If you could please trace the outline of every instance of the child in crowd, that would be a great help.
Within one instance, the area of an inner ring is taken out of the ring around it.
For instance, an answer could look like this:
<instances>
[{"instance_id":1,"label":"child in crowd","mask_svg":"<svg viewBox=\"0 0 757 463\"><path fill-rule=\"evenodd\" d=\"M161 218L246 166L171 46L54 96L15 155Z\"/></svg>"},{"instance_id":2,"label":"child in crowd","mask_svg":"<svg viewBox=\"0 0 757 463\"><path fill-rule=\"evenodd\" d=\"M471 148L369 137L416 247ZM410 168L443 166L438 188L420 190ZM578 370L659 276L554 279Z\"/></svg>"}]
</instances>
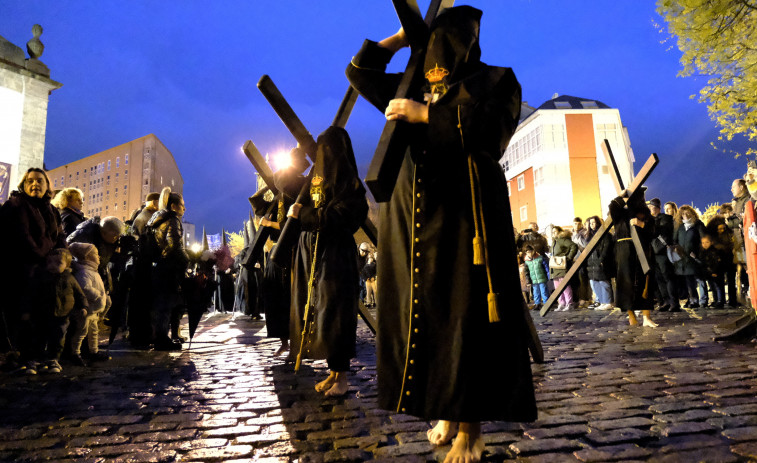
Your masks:
<instances>
[{"instance_id":1,"label":"child in crowd","mask_svg":"<svg viewBox=\"0 0 757 463\"><path fill-rule=\"evenodd\" d=\"M723 271L724 267L722 254L717 248L712 245L712 239L708 234L701 237L701 248L697 257L700 264L700 277L701 279L699 283L700 291L707 291L708 284L713 293L713 300L712 308L724 308L723 279Z\"/></svg>"},{"instance_id":2,"label":"child in crowd","mask_svg":"<svg viewBox=\"0 0 757 463\"><path fill-rule=\"evenodd\" d=\"M535 310L539 310L549 297L549 290L547 284L550 278L549 265L548 260L534 249L530 244L525 247L525 257L524 262L528 269L531 282Z\"/></svg>"},{"instance_id":3,"label":"child in crowd","mask_svg":"<svg viewBox=\"0 0 757 463\"><path fill-rule=\"evenodd\" d=\"M86 315L77 320L78 329L72 338L72 346L73 363L83 366L87 365L81 357L81 348L83 341L87 337L89 349L89 359L94 361L101 360L107 360L107 354L99 352L99 329L98 325L101 317L105 314L107 307L107 297L103 281L98 271L99 261L99 254L97 249L93 244L76 242L70 244L70 250L76 260L73 264L73 272L88 300L88 310Z\"/></svg>"},{"instance_id":4,"label":"child in crowd","mask_svg":"<svg viewBox=\"0 0 757 463\"><path fill-rule=\"evenodd\" d=\"M519 273L521 289L525 301L528 305L532 302L531 295L531 283L528 268L525 262L525 252L519 252L517 257L519 268Z\"/></svg>"},{"instance_id":5,"label":"child in crowd","mask_svg":"<svg viewBox=\"0 0 757 463\"><path fill-rule=\"evenodd\" d=\"M69 268L72 258L70 252L64 248L58 248L51 251L46 258L46 265L37 268L30 282L27 295L24 318L30 331L23 336L24 342L22 352L27 360L26 366L19 371L31 375L46 371L50 373L59 373L63 370L59 362L69 322L69 317L86 312L87 300Z\"/></svg>"}]
</instances>

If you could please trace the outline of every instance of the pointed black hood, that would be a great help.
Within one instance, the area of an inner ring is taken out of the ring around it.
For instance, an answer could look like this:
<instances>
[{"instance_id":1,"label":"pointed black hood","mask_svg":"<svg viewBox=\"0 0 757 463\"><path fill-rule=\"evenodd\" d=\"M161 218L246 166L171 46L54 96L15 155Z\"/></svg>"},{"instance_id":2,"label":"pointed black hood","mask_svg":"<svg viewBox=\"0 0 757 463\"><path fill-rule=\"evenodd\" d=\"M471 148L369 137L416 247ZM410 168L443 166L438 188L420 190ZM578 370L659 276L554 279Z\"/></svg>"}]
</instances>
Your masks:
<instances>
[{"instance_id":1,"label":"pointed black hood","mask_svg":"<svg viewBox=\"0 0 757 463\"><path fill-rule=\"evenodd\" d=\"M443 95L450 86L474 73L481 67L480 56L479 35L481 11L469 6L460 6L444 10L433 22L430 29L430 36L426 52L423 71L428 85L428 93Z\"/></svg>"}]
</instances>

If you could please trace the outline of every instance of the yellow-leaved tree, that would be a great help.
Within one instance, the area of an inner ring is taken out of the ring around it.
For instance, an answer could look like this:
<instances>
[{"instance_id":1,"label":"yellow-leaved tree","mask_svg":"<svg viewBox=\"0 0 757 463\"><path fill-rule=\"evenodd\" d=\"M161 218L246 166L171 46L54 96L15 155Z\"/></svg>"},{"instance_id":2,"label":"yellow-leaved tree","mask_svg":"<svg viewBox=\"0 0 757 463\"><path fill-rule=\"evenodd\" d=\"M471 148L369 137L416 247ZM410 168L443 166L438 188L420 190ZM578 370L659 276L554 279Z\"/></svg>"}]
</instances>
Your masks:
<instances>
[{"instance_id":1,"label":"yellow-leaved tree","mask_svg":"<svg viewBox=\"0 0 757 463\"><path fill-rule=\"evenodd\" d=\"M226 232L227 236L227 243L229 247L230 253L232 257L236 257L244 248L244 244L243 229L238 232Z\"/></svg>"},{"instance_id":2,"label":"yellow-leaved tree","mask_svg":"<svg viewBox=\"0 0 757 463\"><path fill-rule=\"evenodd\" d=\"M682 53L680 76L702 75L709 77L707 84L699 91L699 101L707 104L710 117L716 122L720 130L719 140L731 140L737 135L745 135L752 143L757 142L757 0L657 0L657 11L666 21L669 33L677 38L677 44ZM736 154L757 154L757 150L750 146L746 152Z\"/></svg>"}]
</instances>

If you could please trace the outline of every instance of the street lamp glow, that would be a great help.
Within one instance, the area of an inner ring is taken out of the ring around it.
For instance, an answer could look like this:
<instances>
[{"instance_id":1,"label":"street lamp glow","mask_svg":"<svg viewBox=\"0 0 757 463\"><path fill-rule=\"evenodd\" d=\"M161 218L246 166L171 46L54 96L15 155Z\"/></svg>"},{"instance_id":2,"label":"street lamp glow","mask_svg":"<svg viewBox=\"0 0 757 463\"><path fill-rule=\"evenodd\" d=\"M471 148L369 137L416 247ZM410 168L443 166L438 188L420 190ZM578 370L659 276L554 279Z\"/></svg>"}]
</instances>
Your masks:
<instances>
[{"instance_id":1,"label":"street lamp glow","mask_svg":"<svg viewBox=\"0 0 757 463\"><path fill-rule=\"evenodd\" d=\"M281 151L276 153L272 157L272 162L275 171L281 170L290 166L292 162L290 152L288 151Z\"/></svg>"},{"instance_id":2,"label":"street lamp glow","mask_svg":"<svg viewBox=\"0 0 757 463\"><path fill-rule=\"evenodd\" d=\"M193 253L199 253L199 252L202 248L201 244L197 242L196 242L190 246L192 247L190 248Z\"/></svg>"}]
</instances>

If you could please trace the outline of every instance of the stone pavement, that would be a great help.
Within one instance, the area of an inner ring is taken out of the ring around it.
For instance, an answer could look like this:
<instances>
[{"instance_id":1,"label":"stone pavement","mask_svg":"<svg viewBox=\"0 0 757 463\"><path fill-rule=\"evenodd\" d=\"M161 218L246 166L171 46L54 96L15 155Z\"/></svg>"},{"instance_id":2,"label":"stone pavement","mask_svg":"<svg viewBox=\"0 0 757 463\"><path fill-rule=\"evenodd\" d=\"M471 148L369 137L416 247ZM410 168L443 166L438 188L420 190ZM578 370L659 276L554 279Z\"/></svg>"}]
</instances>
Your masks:
<instances>
[{"instance_id":1,"label":"stone pavement","mask_svg":"<svg viewBox=\"0 0 757 463\"><path fill-rule=\"evenodd\" d=\"M352 385L346 398L324 399L312 387L328 373L324 362L304 362L299 375L272 355L279 341L266 339L264 324L241 316L234 321L227 315L213 315L204 320L189 352L169 353L131 351L119 337L111 350L112 361L89 368L66 367L61 375L18 376L0 373L0 461L29 461L142 462L181 461L335 462L377 460L400 462L436 461L448 448L434 448L424 439L429 423L410 417L376 409L374 338L360 321L357 359L352 362ZM726 462L757 461L757 351L754 344L722 344L711 341L717 324L742 314L741 310L657 314L658 329L630 328L624 316L590 311L555 313L535 318L548 362L533 366L540 419L533 424L485 423L486 461L552 462L583 461Z\"/></svg>"}]
</instances>

